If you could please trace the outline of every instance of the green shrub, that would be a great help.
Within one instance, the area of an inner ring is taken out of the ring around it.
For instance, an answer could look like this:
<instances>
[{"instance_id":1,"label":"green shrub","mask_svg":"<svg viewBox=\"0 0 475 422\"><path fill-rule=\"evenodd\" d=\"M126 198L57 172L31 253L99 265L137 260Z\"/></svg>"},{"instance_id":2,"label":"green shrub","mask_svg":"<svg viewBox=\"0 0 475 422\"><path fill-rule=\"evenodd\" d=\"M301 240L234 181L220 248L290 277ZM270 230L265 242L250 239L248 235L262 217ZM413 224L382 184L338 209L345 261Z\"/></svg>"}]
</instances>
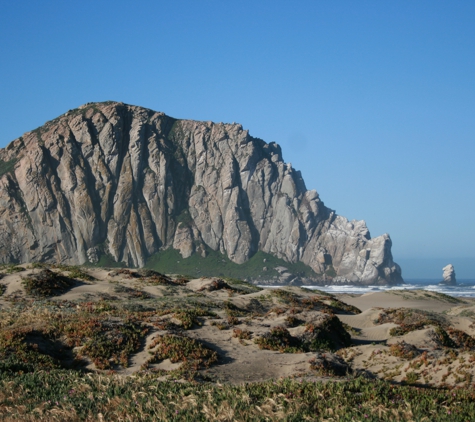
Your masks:
<instances>
[{"instance_id":1,"label":"green shrub","mask_svg":"<svg viewBox=\"0 0 475 422\"><path fill-rule=\"evenodd\" d=\"M405 381L406 382L409 384L414 384L418 381L419 377L420 376L416 373L412 371L406 374Z\"/></svg>"},{"instance_id":2,"label":"green shrub","mask_svg":"<svg viewBox=\"0 0 475 422\"><path fill-rule=\"evenodd\" d=\"M147 333L149 329L137 323L127 322L114 323L110 321L99 322L91 336L86 342L80 353L90 358L98 369L107 369L111 368L115 365L128 366L128 359L130 354L138 350L140 343L142 337Z\"/></svg>"},{"instance_id":3,"label":"green shrub","mask_svg":"<svg viewBox=\"0 0 475 422\"><path fill-rule=\"evenodd\" d=\"M233 330L233 337L242 340L250 340L251 338L252 333L249 330L236 328L236 329Z\"/></svg>"},{"instance_id":4,"label":"green shrub","mask_svg":"<svg viewBox=\"0 0 475 422\"><path fill-rule=\"evenodd\" d=\"M74 280L64 276L59 275L47 269L44 269L35 274L31 274L30 276L23 278L22 282L28 294L39 297L48 297L62 294L69 290L75 284Z\"/></svg>"},{"instance_id":5,"label":"green shrub","mask_svg":"<svg viewBox=\"0 0 475 422\"><path fill-rule=\"evenodd\" d=\"M278 326L273 328L267 333L261 336L254 339L254 342L262 349L266 349L270 350L279 351L282 353L294 353L303 352L303 349L301 347L301 342L296 338L290 335L289 331L284 327Z\"/></svg>"},{"instance_id":6,"label":"green shrub","mask_svg":"<svg viewBox=\"0 0 475 422\"><path fill-rule=\"evenodd\" d=\"M293 337L285 327L279 326L273 328L262 336L255 338L254 342L262 349L274 350L283 353L290 353L313 352L324 350L335 350L341 347L348 347L351 343L351 338L342 325L338 318L329 316L317 322L306 324L305 332L300 337Z\"/></svg>"},{"instance_id":7,"label":"green shrub","mask_svg":"<svg viewBox=\"0 0 475 422\"><path fill-rule=\"evenodd\" d=\"M398 357L405 359L412 359L418 356L420 353L416 347L403 341L399 342L390 345L389 350L389 354L393 356Z\"/></svg>"},{"instance_id":8,"label":"green shrub","mask_svg":"<svg viewBox=\"0 0 475 422\"><path fill-rule=\"evenodd\" d=\"M145 365L146 369L150 364L162 362L161 361L169 358L172 363L184 362L177 373L171 373L175 375L183 376L188 379L193 379L196 373L200 369L207 368L212 364L218 361L218 356L216 352L208 348L197 340L178 335L167 334L155 337L148 349L156 349L150 351L151 357Z\"/></svg>"}]
</instances>

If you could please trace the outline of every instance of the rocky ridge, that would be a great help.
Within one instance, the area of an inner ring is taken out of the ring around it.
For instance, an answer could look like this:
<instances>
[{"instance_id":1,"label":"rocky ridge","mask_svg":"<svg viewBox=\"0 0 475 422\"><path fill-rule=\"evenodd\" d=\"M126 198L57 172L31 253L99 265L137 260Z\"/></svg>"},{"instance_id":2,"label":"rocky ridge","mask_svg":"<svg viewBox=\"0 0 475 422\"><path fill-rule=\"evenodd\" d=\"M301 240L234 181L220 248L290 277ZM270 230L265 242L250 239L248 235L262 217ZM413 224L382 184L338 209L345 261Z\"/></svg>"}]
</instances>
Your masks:
<instances>
[{"instance_id":1,"label":"rocky ridge","mask_svg":"<svg viewBox=\"0 0 475 422\"><path fill-rule=\"evenodd\" d=\"M325 206L315 190L307 190L301 174L283 161L280 146L252 137L241 125L174 119L160 112L116 102L89 103L72 110L15 140L0 152L0 263L44 261L78 264L98 261L103 254L108 254L116 261L139 267L145 266L148 257L171 246L179 251L184 259L196 253L204 256L211 250L222 252L237 264L245 263L259 249L291 263L300 261L311 267L319 277L333 283L394 284L402 281L400 268L392 260L390 236L386 234L372 239L364 221L349 221Z\"/></svg>"}]
</instances>

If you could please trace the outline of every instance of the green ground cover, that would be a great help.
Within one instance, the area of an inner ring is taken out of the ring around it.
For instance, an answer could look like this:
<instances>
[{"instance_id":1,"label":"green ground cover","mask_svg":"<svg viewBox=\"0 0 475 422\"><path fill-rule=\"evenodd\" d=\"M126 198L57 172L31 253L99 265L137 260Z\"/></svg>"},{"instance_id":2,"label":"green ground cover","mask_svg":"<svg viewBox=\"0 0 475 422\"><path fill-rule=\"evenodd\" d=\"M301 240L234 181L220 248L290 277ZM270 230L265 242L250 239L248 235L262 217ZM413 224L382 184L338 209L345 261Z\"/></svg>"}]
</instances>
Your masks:
<instances>
[{"instance_id":1,"label":"green ground cover","mask_svg":"<svg viewBox=\"0 0 475 422\"><path fill-rule=\"evenodd\" d=\"M437 390L392 384L382 381L366 380L359 378L344 382L317 383L287 379L235 386L231 385L214 385L206 383L192 383L160 382L153 376L121 377L113 375L91 374L61 370L52 370L47 372L17 373L0 372L0 414L4 420L93 421L99 420L168 421L271 421L279 420L292 421L410 421L471 421L475 419L475 392L471 390Z\"/></svg>"},{"instance_id":2,"label":"green ground cover","mask_svg":"<svg viewBox=\"0 0 475 422\"><path fill-rule=\"evenodd\" d=\"M7 173L13 172L14 168L15 165L17 160L15 159L13 159L9 161L4 161L0 160L0 177Z\"/></svg>"},{"instance_id":3,"label":"green ground cover","mask_svg":"<svg viewBox=\"0 0 475 422\"><path fill-rule=\"evenodd\" d=\"M219 252L208 249L206 257L202 257L196 253L184 260L177 249L170 248L152 255L147 261L146 267L161 272L171 274L185 274L192 277L198 277L202 276L213 277L245 278L250 279L270 279L280 274L274 268L280 266L287 268L292 274L304 277L316 277L317 275L311 268L301 262L295 263L289 263L272 255L259 251L255 254L245 263L241 264L237 264L233 262L227 257ZM264 266L268 268L268 271L263 270Z\"/></svg>"}]
</instances>

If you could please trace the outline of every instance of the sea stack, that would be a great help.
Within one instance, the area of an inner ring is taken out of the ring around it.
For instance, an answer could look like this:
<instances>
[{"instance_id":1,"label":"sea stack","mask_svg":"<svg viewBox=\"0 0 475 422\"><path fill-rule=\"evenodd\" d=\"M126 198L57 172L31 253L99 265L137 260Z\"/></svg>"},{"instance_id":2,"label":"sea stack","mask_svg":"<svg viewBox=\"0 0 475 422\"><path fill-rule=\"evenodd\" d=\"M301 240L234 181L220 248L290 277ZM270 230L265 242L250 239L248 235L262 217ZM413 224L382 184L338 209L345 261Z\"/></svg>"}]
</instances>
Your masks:
<instances>
[{"instance_id":1,"label":"sea stack","mask_svg":"<svg viewBox=\"0 0 475 422\"><path fill-rule=\"evenodd\" d=\"M450 285L457 285L456 278L454 267L452 264L449 264L443 268L443 281L439 284Z\"/></svg>"}]
</instances>

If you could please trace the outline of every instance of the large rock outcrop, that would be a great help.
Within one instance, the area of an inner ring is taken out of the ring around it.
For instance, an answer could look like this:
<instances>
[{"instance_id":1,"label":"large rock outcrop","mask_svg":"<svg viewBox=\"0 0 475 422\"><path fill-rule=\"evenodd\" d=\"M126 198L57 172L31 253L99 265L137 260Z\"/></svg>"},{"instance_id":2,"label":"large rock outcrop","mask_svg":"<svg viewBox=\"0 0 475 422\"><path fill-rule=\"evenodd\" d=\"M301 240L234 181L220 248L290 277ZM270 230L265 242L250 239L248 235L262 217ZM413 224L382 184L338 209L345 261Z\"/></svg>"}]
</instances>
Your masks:
<instances>
[{"instance_id":1,"label":"large rock outcrop","mask_svg":"<svg viewBox=\"0 0 475 422\"><path fill-rule=\"evenodd\" d=\"M226 254L235 263L244 263L259 249L290 262L302 261L319 274L331 274L334 282L395 283L402 281L400 267L392 261L390 237L386 234L372 239L364 221L349 221L324 206L316 191L306 189L301 174L283 161L280 146L251 137L240 125L174 119L159 112L115 102L86 104L15 140L0 152L0 262L57 261L74 264L98 260L98 254L109 253L115 260L139 267L144 265L148 257L162 249L174 247L185 257L195 253L205 255L207 248Z\"/></svg>"}]
</instances>

